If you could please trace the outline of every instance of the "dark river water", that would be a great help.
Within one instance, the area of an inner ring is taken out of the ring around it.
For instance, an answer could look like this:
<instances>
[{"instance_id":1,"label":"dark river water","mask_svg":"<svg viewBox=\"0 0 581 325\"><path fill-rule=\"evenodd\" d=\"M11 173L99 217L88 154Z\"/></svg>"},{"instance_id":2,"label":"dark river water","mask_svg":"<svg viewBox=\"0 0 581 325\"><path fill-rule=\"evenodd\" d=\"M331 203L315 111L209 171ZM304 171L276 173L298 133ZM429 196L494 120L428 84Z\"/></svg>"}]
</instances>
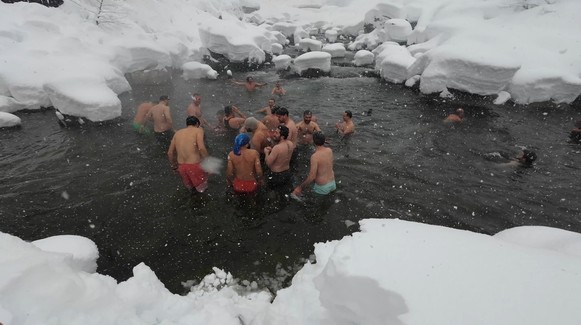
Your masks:
<instances>
[{"instance_id":1,"label":"dark river water","mask_svg":"<svg viewBox=\"0 0 581 325\"><path fill-rule=\"evenodd\" d=\"M307 197L305 202L273 197L267 192L252 201L234 197L227 187L224 174L211 176L209 190L201 195L191 196L170 168L166 156L152 137L137 135L130 127L137 103L169 94L176 128L185 126L186 109L192 92L200 93L205 117L215 125L215 114L228 104L238 105L245 113L265 106L272 86L279 76L270 69L250 73L256 80L270 82L268 87L251 94L224 79L184 81L177 72L167 79L158 75L156 84L140 75L131 76L133 91L122 95L123 116L114 122L66 128L60 127L53 111L19 112L23 126L19 129L0 130L0 230L30 240L61 234L83 235L94 240L100 249L99 272L123 280L130 276L132 267L142 261L150 266L171 291L182 292L181 281L200 278L216 266L231 272L237 277L252 280L277 276L276 270L294 268L313 253L313 243L339 239L357 230L357 221L366 218L397 218L492 234L507 228L524 225L543 225L581 232L579 189L581 185L581 145L568 143L568 132L581 116L581 108L567 105L494 106L490 100L462 94L452 101L424 95L400 85L385 84L374 78L358 76L364 69L335 67L331 76L315 79L296 78L282 80L288 94L278 102L287 107L297 123L306 108L314 112L335 153L336 193L326 198ZM515 155L522 146L535 150L539 157L533 168L508 168L486 157L495 152ZM206 131L210 155L224 160L231 148L233 135ZM334 126L345 109L353 110L357 134L343 142L334 134ZM462 105L468 115L464 124L453 127L443 125L445 114ZM308 155L299 157L298 179L306 177ZM236 79L243 80L247 74L235 73Z\"/></svg>"}]
</instances>

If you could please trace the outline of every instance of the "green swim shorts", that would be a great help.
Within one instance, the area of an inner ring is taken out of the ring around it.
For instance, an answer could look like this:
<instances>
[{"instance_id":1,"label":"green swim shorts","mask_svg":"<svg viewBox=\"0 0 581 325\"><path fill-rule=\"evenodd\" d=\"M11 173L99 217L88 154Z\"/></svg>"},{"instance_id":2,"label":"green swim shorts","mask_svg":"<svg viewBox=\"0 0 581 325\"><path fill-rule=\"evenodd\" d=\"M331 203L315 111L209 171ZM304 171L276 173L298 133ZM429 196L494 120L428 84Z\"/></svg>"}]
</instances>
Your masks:
<instances>
[{"instance_id":1,"label":"green swim shorts","mask_svg":"<svg viewBox=\"0 0 581 325\"><path fill-rule=\"evenodd\" d=\"M333 180L323 185L314 184L313 187L313 191L318 194L322 195L326 195L336 190L336 184L334 180Z\"/></svg>"}]
</instances>

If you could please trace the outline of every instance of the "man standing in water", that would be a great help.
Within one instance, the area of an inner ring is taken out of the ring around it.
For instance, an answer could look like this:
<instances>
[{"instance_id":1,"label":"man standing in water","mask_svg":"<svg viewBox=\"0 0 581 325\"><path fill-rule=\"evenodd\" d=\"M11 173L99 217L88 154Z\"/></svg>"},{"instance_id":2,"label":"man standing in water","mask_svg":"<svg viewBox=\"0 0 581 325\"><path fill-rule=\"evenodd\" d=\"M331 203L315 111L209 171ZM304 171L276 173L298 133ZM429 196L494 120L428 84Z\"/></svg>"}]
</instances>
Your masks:
<instances>
[{"instance_id":1,"label":"man standing in water","mask_svg":"<svg viewBox=\"0 0 581 325\"><path fill-rule=\"evenodd\" d=\"M301 194L303 188L313 182L316 182L313 186L313 191L318 194L322 195L326 195L332 192L336 189L333 167L333 154L332 149L324 146L325 140L325 135L319 131L313 134L313 140L316 146L315 152L312 155L310 161L310 169L308 177L298 186L294 190L292 193L297 196Z\"/></svg>"},{"instance_id":2,"label":"man standing in water","mask_svg":"<svg viewBox=\"0 0 581 325\"><path fill-rule=\"evenodd\" d=\"M204 119L202 115L201 104L201 95L197 93L196 93L192 95L192 103L188 106L187 111L187 115L189 116L193 116L197 117L200 121L202 127L204 127L209 126L208 122Z\"/></svg>"},{"instance_id":3,"label":"man standing in water","mask_svg":"<svg viewBox=\"0 0 581 325\"><path fill-rule=\"evenodd\" d=\"M303 114L303 121L297 124L298 140L299 144L313 144L313 133L321 130L317 123L312 121L312 111L306 110Z\"/></svg>"},{"instance_id":4,"label":"man standing in water","mask_svg":"<svg viewBox=\"0 0 581 325\"><path fill-rule=\"evenodd\" d=\"M279 142L273 147L268 147L264 148L265 162L269 169L269 171L266 176L267 184L272 188L284 188L285 185L291 185L290 161L295 147L294 143L288 140L289 130L286 126L280 124L274 133L274 140Z\"/></svg>"},{"instance_id":5,"label":"man standing in water","mask_svg":"<svg viewBox=\"0 0 581 325\"><path fill-rule=\"evenodd\" d=\"M281 107L276 110L276 115L278 118L279 122L287 127L289 131L288 139L296 146L297 140L297 130L296 125L292 119L291 120L289 116L289 112L285 107Z\"/></svg>"},{"instance_id":6,"label":"man standing in water","mask_svg":"<svg viewBox=\"0 0 581 325\"><path fill-rule=\"evenodd\" d=\"M266 115L267 116L273 114L273 109L275 106L276 102L274 98L270 98L268 101L268 106L267 106L256 111L256 113L262 113Z\"/></svg>"},{"instance_id":7,"label":"man standing in water","mask_svg":"<svg viewBox=\"0 0 581 325\"><path fill-rule=\"evenodd\" d=\"M464 114L464 110L461 108L459 108L455 110L455 112L449 115L448 116L444 121L444 123L459 123L463 121L465 115Z\"/></svg>"},{"instance_id":8,"label":"man standing in water","mask_svg":"<svg viewBox=\"0 0 581 325\"><path fill-rule=\"evenodd\" d=\"M207 188L208 174L202 168L200 164L202 160L208 157L208 153L204 141L204 131L200 126L200 122L198 118L191 116L186 118L186 128L180 130L176 132L171 142L169 149L167 153L172 169L177 170L186 188L190 190L194 189L198 192L204 192Z\"/></svg>"},{"instance_id":9,"label":"man standing in water","mask_svg":"<svg viewBox=\"0 0 581 325\"><path fill-rule=\"evenodd\" d=\"M173 127L173 123L170 111L169 104L170 100L168 96L161 96L159 103L151 108L147 114L146 119L153 120L154 128L154 133L157 140L165 151L168 147L171 141L174 134Z\"/></svg>"},{"instance_id":10,"label":"man standing in water","mask_svg":"<svg viewBox=\"0 0 581 325\"><path fill-rule=\"evenodd\" d=\"M237 85L241 85L245 87L247 91L251 92L257 89L266 85L268 84L266 83L259 83L255 81L254 80L253 78L249 76L249 77L246 78L246 82L242 82L234 80L232 80L233 83Z\"/></svg>"},{"instance_id":11,"label":"man standing in water","mask_svg":"<svg viewBox=\"0 0 581 325\"><path fill-rule=\"evenodd\" d=\"M227 180L232 187L235 193L243 194L247 194L256 192L258 188L258 184L263 175L259 158L259 154L256 150L249 148L250 137L246 134L242 133L235 138L233 150L228 154L227 176Z\"/></svg>"},{"instance_id":12,"label":"man standing in water","mask_svg":"<svg viewBox=\"0 0 581 325\"><path fill-rule=\"evenodd\" d=\"M147 121L146 117L150 110L154 105L152 102L144 102L139 105L136 110L136 114L134 118L132 126L133 126L134 130L138 132L139 133L146 134L150 134L151 131L145 127L145 125Z\"/></svg>"},{"instance_id":13,"label":"man standing in water","mask_svg":"<svg viewBox=\"0 0 581 325\"><path fill-rule=\"evenodd\" d=\"M352 112L349 110L345 110L342 116L342 122L340 122L336 123L335 128L336 126L336 132L340 134L343 137L349 136L355 132L355 128L354 124L352 120Z\"/></svg>"}]
</instances>

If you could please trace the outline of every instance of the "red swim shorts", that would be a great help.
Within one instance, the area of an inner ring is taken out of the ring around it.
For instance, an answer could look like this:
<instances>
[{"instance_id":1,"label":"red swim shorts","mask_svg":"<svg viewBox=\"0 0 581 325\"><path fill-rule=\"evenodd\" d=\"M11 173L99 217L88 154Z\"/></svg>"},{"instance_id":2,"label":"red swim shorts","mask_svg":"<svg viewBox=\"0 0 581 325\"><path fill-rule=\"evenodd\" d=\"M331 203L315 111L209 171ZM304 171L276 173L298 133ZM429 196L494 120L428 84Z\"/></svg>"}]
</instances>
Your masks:
<instances>
[{"instance_id":1,"label":"red swim shorts","mask_svg":"<svg viewBox=\"0 0 581 325\"><path fill-rule=\"evenodd\" d=\"M195 188L199 192L204 192L207 188L207 184L208 176L206 172L202 169L199 163L195 164L179 164L178 171L186 188L191 189Z\"/></svg>"},{"instance_id":2,"label":"red swim shorts","mask_svg":"<svg viewBox=\"0 0 581 325\"><path fill-rule=\"evenodd\" d=\"M243 180L235 179L233 182L233 188L236 193L251 193L255 192L258 188L258 183L254 180Z\"/></svg>"}]
</instances>

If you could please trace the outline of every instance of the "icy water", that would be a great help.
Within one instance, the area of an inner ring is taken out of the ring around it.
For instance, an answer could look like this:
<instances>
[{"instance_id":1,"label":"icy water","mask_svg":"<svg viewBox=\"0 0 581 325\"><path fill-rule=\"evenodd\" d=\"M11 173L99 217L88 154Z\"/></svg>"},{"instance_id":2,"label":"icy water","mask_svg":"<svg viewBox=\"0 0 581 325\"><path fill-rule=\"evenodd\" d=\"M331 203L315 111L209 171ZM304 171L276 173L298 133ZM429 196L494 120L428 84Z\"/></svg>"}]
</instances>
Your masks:
<instances>
[{"instance_id":1,"label":"icy water","mask_svg":"<svg viewBox=\"0 0 581 325\"><path fill-rule=\"evenodd\" d=\"M232 195L226 185L224 174L212 176L207 194L191 196L169 167L166 157L153 138L134 134L130 125L137 103L166 94L170 96L175 127L185 126L185 112L192 92L200 92L205 117L215 125L215 114L228 104L238 105L245 113L265 106L277 74L270 70L248 73L258 80L269 82L269 87L250 94L222 79L211 81L184 81L176 72L169 81L160 76L157 85L139 75L132 76L133 91L122 95L123 117L112 123L66 128L60 127L52 110L16 113L22 118L22 129L0 130L0 229L29 241L60 234L75 234L92 238L100 248L99 272L124 280L131 275L131 268L142 261L150 266L171 291L182 292L181 282L208 274L213 266L223 268L241 278L252 280L275 275L277 263L285 269L296 266L313 253L313 243L339 239L357 230L357 221L366 218L398 218L490 234L519 225L543 225L581 232L579 189L581 182L581 145L567 143L568 131L581 116L580 107L536 105L531 107L493 106L489 100L465 95L451 101L425 95L402 86L383 83L374 78L360 77L363 69L334 67L333 76L314 79L297 78L282 80L288 94L278 104L288 107L297 123L306 108L314 112L335 153L336 193L326 198L307 197L305 202L274 198L264 193L255 200L246 201ZM534 168L524 169L505 168L485 157L489 153L500 152L515 155L521 146L534 149L540 157ZM210 154L224 160L235 136L208 131L207 142ZM334 126L345 109L353 110L357 133L347 141L340 141L334 134ZM460 105L466 109L467 121L453 128L442 123L444 116ZM302 155L297 176L301 181L306 176L308 156ZM235 73L236 79L243 80L247 74Z\"/></svg>"}]
</instances>

